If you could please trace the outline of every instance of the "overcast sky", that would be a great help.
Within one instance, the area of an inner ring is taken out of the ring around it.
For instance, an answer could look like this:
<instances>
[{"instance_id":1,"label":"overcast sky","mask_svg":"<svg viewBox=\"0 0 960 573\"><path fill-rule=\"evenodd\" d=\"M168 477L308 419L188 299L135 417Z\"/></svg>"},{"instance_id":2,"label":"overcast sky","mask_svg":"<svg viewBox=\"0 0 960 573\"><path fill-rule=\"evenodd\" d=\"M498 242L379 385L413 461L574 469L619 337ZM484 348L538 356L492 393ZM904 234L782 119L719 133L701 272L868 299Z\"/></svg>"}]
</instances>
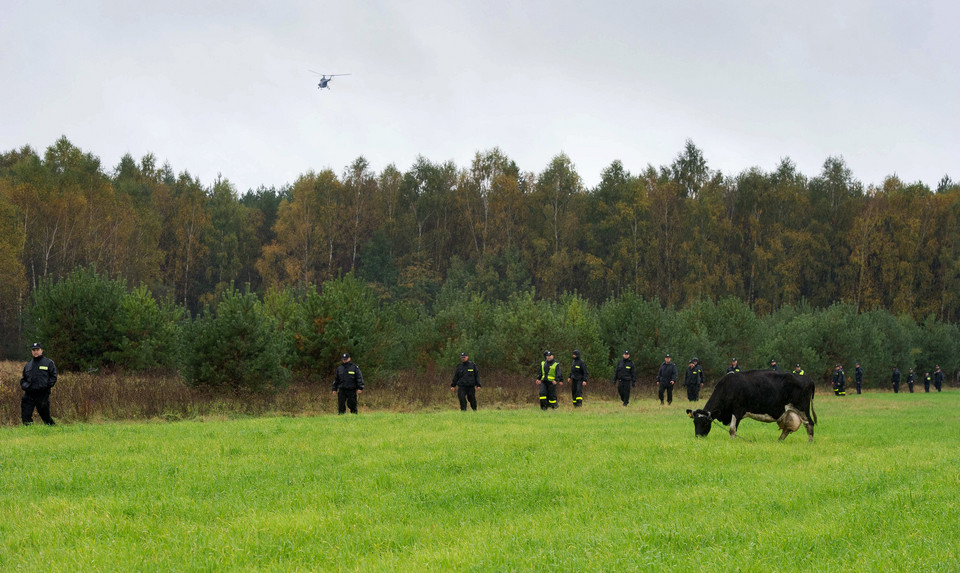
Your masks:
<instances>
[{"instance_id":1,"label":"overcast sky","mask_svg":"<svg viewBox=\"0 0 960 573\"><path fill-rule=\"evenodd\" d=\"M477 151L498 147L525 171L540 173L559 152L568 154L587 186L596 185L602 170L619 158L630 172L671 163L689 138L702 150L710 167L731 175L754 166L770 171L786 156L807 176L818 175L827 156L843 156L856 178L869 186L895 173L906 182L921 181L934 189L944 174L960 180L960 6L957 2L708 0L692 1L424 1L184 2L0 0L0 151L29 145L41 152L62 135L112 170L126 152L138 159L148 153L211 184L219 172L240 190L291 183L303 172L330 167L338 173L362 154L377 173L390 163L406 171L418 155L467 167ZM353 74L333 80L330 91L318 89L310 71Z\"/></svg>"}]
</instances>

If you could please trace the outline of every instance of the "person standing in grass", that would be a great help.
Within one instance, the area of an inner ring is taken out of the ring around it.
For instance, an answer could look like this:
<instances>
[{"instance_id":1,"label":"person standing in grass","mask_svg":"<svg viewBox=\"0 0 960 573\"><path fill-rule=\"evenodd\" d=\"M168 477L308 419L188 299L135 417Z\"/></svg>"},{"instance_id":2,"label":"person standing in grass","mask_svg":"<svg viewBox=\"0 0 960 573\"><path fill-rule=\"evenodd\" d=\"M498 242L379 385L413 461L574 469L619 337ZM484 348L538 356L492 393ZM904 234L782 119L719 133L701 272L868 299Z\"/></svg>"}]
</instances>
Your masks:
<instances>
[{"instance_id":1,"label":"person standing in grass","mask_svg":"<svg viewBox=\"0 0 960 573\"><path fill-rule=\"evenodd\" d=\"M341 358L342 362L337 369L333 385L333 392L337 394L338 408L338 414L344 414L349 406L351 414L358 414L357 403L358 394L361 394L364 387L362 374L358 366L352 362L349 353L344 353Z\"/></svg>"},{"instance_id":2,"label":"person standing in grass","mask_svg":"<svg viewBox=\"0 0 960 573\"><path fill-rule=\"evenodd\" d=\"M690 361L685 376L684 385L687 391L689 401L694 402L699 399L699 393L703 384L703 374L697 357L693 357Z\"/></svg>"},{"instance_id":3,"label":"person standing in grass","mask_svg":"<svg viewBox=\"0 0 960 573\"><path fill-rule=\"evenodd\" d=\"M777 361L775 358L770 360L770 366L772 371L780 371L779 367L778 366Z\"/></svg>"},{"instance_id":4,"label":"person standing in grass","mask_svg":"<svg viewBox=\"0 0 960 573\"><path fill-rule=\"evenodd\" d=\"M930 387L932 379L931 375L929 372L925 372L923 380L924 384L925 393L929 393L930 391Z\"/></svg>"},{"instance_id":5,"label":"person standing in grass","mask_svg":"<svg viewBox=\"0 0 960 573\"><path fill-rule=\"evenodd\" d=\"M901 378L901 374L898 368L894 365L893 372L891 378L892 385L894 393L898 393L900 385Z\"/></svg>"},{"instance_id":6,"label":"person standing in grass","mask_svg":"<svg viewBox=\"0 0 960 573\"><path fill-rule=\"evenodd\" d=\"M568 378L567 382L571 384L572 399L575 407L582 407L583 401L583 391L588 379L588 372L585 363L581 358L581 354L579 350L574 350L570 376Z\"/></svg>"},{"instance_id":7,"label":"person standing in grass","mask_svg":"<svg viewBox=\"0 0 960 573\"><path fill-rule=\"evenodd\" d=\"M855 372L855 379L857 392L858 396L862 391L863 371L859 362L857 362Z\"/></svg>"},{"instance_id":8,"label":"person standing in grass","mask_svg":"<svg viewBox=\"0 0 960 573\"><path fill-rule=\"evenodd\" d=\"M466 411L467 404L468 400L472 411L477 411L476 389L481 387L479 375L479 370L476 364L469 360L468 354L464 352L460 355L461 361L456 368L451 386L451 392L456 388L461 411Z\"/></svg>"},{"instance_id":9,"label":"person standing in grass","mask_svg":"<svg viewBox=\"0 0 960 573\"><path fill-rule=\"evenodd\" d=\"M914 389L915 377L913 368L909 368L907 379L906 381L909 389L909 393L913 393Z\"/></svg>"},{"instance_id":10,"label":"person standing in grass","mask_svg":"<svg viewBox=\"0 0 960 573\"><path fill-rule=\"evenodd\" d=\"M32 359L24 366L20 383L21 387L24 392L21 402L21 416L23 425L31 425L33 421L33 411L36 410L46 425L56 425L50 414L50 393L57 381L58 376L56 366L51 359L43 355L43 346L38 342L34 342L31 346Z\"/></svg>"},{"instance_id":11,"label":"person standing in grass","mask_svg":"<svg viewBox=\"0 0 960 573\"><path fill-rule=\"evenodd\" d=\"M806 372L802 369L800 364L796 364L793 373L798 376L803 376Z\"/></svg>"},{"instance_id":12,"label":"person standing in grass","mask_svg":"<svg viewBox=\"0 0 960 573\"><path fill-rule=\"evenodd\" d=\"M537 380L539 387L539 398L541 410L554 409L558 408L557 399L557 391L556 386L562 379L562 372L559 362L555 360L554 354L549 350L544 352L545 360L541 363Z\"/></svg>"},{"instance_id":13,"label":"person standing in grass","mask_svg":"<svg viewBox=\"0 0 960 573\"><path fill-rule=\"evenodd\" d=\"M934 378L934 385L937 392L941 392L944 378L944 376L940 366L938 364L935 369Z\"/></svg>"},{"instance_id":14,"label":"person standing in grass","mask_svg":"<svg viewBox=\"0 0 960 573\"><path fill-rule=\"evenodd\" d=\"M835 367L835 371L833 375L833 388L836 396L845 396L845 375L841 364L837 364Z\"/></svg>"},{"instance_id":15,"label":"person standing in grass","mask_svg":"<svg viewBox=\"0 0 960 573\"><path fill-rule=\"evenodd\" d=\"M672 394L675 383L679 376L676 365L672 363L671 355L667 353L664 358L664 362L660 365L656 379L659 388L658 395L662 406L664 403L664 394L666 391L667 399L667 405L672 404Z\"/></svg>"},{"instance_id":16,"label":"person standing in grass","mask_svg":"<svg viewBox=\"0 0 960 573\"><path fill-rule=\"evenodd\" d=\"M624 406L629 404L631 389L635 384L636 377L634 365L630 358L630 351L624 350L622 359L618 363L615 370L612 383L616 384L619 396Z\"/></svg>"}]
</instances>

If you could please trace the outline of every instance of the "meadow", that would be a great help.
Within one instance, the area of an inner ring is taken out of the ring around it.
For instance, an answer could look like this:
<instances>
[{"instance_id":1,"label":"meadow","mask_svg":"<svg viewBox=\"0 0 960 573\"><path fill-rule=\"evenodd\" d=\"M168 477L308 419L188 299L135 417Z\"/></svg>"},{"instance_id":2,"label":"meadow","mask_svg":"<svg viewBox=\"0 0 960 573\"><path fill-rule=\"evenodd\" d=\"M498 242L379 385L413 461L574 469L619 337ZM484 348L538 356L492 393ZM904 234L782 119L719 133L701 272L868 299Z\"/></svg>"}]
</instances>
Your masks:
<instances>
[{"instance_id":1,"label":"meadow","mask_svg":"<svg viewBox=\"0 0 960 573\"><path fill-rule=\"evenodd\" d=\"M360 416L296 416L62 425L0 428L0 570L185 570L386 570L529 570L956 571L960 565L960 505L956 502L960 461L959 391L936 394L874 393L838 398L820 391L814 404L820 420L813 445L801 431L778 443L776 425L745 420L735 441L718 427L706 438L695 439L685 399L663 408L647 397L626 407L599 398L574 411L567 400L559 411L483 408L475 413L451 409L416 413L371 411L362 404Z\"/></svg>"}]
</instances>

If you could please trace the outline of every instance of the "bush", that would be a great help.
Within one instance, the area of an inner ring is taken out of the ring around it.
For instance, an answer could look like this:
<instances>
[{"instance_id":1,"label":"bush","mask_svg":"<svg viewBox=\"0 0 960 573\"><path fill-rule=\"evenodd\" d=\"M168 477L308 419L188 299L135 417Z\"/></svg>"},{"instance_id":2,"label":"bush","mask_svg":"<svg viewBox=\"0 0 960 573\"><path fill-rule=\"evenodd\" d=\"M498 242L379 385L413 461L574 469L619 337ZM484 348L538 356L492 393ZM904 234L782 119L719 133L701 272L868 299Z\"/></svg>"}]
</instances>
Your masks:
<instances>
[{"instance_id":1,"label":"bush","mask_svg":"<svg viewBox=\"0 0 960 573\"><path fill-rule=\"evenodd\" d=\"M184 375L189 384L200 386L221 387L259 391L279 388L285 385L289 378L289 372L283 365L284 352L282 335L279 331L276 319L267 314L257 296L247 290L243 293L231 288L223 293L215 310L210 308L187 329L189 348L185 348Z\"/></svg>"},{"instance_id":2,"label":"bush","mask_svg":"<svg viewBox=\"0 0 960 573\"><path fill-rule=\"evenodd\" d=\"M104 354L104 359L124 368L137 371L176 368L182 323L184 315L183 309L171 303L158 304L146 287L142 286L129 293L124 294L115 323L116 330L119 337L115 351L109 351Z\"/></svg>"}]
</instances>

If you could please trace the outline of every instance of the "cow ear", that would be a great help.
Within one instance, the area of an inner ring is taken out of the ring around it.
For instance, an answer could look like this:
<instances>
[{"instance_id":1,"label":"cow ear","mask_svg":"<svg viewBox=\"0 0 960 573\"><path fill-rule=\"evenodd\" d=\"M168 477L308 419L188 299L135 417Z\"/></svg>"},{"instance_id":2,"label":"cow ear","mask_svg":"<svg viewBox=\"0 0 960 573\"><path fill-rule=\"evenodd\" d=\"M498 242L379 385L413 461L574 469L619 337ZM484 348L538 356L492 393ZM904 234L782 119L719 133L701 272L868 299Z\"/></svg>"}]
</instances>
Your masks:
<instances>
[{"instance_id":1,"label":"cow ear","mask_svg":"<svg viewBox=\"0 0 960 573\"><path fill-rule=\"evenodd\" d=\"M692 414L692 410L688 409L687 408L686 412L688 416L688 417L692 418L693 416Z\"/></svg>"}]
</instances>

